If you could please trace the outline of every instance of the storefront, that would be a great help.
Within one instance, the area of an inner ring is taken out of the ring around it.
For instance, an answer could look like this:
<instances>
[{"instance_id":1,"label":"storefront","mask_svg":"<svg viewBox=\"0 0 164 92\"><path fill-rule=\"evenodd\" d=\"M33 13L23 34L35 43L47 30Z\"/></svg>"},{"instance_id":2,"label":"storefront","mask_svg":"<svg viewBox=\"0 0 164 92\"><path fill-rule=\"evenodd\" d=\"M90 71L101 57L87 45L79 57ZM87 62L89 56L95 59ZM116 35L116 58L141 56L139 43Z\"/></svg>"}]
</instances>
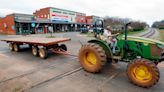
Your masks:
<instances>
[{"instance_id":1,"label":"storefront","mask_svg":"<svg viewBox=\"0 0 164 92\"><path fill-rule=\"evenodd\" d=\"M16 13L5 16L7 17L1 18L0 19L0 33L7 34L36 34L49 33L49 27L52 27L52 32L66 32L79 31L80 28L83 28L88 26L89 24L90 26L89 22L87 25L86 19L86 14L72 11L63 9L56 8L50 7L46 7L48 8L43 8L33 13L33 15L27 14L20 14Z\"/></svg>"}]
</instances>

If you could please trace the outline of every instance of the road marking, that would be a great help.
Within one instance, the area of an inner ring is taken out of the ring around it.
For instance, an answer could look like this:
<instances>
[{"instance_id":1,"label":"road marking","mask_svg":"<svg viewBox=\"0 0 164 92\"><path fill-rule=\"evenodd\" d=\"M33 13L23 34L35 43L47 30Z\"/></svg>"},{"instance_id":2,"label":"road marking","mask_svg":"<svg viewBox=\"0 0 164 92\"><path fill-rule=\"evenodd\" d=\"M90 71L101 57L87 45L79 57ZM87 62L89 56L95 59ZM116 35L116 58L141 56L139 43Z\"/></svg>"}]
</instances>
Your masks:
<instances>
[{"instance_id":1,"label":"road marking","mask_svg":"<svg viewBox=\"0 0 164 92\"><path fill-rule=\"evenodd\" d=\"M99 86L98 91L99 92L103 92L103 88L105 85L107 83L116 77L119 73L117 72L111 76L102 83L103 84Z\"/></svg>"}]
</instances>

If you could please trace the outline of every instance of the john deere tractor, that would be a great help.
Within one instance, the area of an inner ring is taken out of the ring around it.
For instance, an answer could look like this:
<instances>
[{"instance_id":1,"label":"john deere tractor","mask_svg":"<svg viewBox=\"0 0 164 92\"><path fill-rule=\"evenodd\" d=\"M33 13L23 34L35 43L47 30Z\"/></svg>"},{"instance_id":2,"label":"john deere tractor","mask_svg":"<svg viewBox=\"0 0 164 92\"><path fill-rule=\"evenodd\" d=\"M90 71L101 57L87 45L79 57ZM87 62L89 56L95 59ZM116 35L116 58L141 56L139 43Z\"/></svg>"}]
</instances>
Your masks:
<instances>
[{"instance_id":1,"label":"john deere tractor","mask_svg":"<svg viewBox=\"0 0 164 92\"><path fill-rule=\"evenodd\" d=\"M94 73L100 72L107 61L114 63L119 62L126 62L128 63L127 70L127 75L130 81L134 84L138 86L146 88L151 87L156 84L159 80L160 76L159 70L157 66L157 64L163 61L164 61L164 43L162 42L146 38L140 37L131 36L127 36L127 28L130 23L127 23L125 27L125 31L123 36L118 36L116 37L118 41L115 54L112 53L112 49L109 44L106 43L106 41L99 39L95 39L88 41L88 43L83 45L80 50L79 53L79 60L81 65L84 69L85 70L89 72Z\"/></svg>"}]
</instances>

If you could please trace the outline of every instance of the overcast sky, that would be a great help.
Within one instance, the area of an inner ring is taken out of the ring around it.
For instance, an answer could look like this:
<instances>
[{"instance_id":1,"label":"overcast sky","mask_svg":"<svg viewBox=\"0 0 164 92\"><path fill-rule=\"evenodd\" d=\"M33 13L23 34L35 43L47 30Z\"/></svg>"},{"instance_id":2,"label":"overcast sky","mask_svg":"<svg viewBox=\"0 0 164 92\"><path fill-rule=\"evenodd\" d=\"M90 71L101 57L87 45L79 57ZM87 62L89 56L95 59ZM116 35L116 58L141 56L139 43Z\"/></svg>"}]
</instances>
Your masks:
<instances>
[{"instance_id":1,"label":"overcast sky","mask_svg":"<svg viewBox=\"0 0 164 92\"><path fill-rule=\"evenodd\" d=\"M88 15L95 15L103 17L104 16L109 16L113 17L114 16L124 18L131 18L135 20L139 20L147 22L148 24L152 24L154 21L158 21L164 19L164 0L0 0L0 16L3 16L7 14L15 12L16 13L28 13L32 14L35 10L45 7L54 7L72 10L75 11L86 13Z\"/></svg>"}]
</instances>

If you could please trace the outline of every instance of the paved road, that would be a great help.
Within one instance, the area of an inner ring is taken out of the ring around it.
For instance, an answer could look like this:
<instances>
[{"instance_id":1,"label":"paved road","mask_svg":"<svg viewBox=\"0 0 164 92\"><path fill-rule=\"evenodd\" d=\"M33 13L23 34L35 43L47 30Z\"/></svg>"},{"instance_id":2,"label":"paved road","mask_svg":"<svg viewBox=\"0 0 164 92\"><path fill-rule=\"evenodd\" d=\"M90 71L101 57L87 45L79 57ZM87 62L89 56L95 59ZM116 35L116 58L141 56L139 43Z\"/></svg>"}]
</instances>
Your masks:
<instances>
[{"instance_id":1,"label":"paved road","mask_svg":"<svg viewBox=\"0 0 164 92\"><path fill-rule=\"evenodd\" d=\"M153 87L148 89L142 88L135 86L128 81L126 74L126 68L127 64L125 63L121 63L121 62L116 65L111 65L107 64L101 73L97 74L94 74L88 73L82 69L81 68L78 61L77 57L71 56L55 55L51 53L49 54L51 54L49 58L45 60L43 60L37 57L32 56L31 52L30 50L23 47L24 48L21 52L17 53L9 51L6 43L0 41L0 92L20 92L24 90L24 91L29 92L163 92L164 88L164 76L164 63L159 64L158 66L160 70L161 74L161 78L158 84ZM55 34L55 36L71 37L72 41L66 43L68 47L69 51L71 51L72 54L77 55L78 51L81 46L79 43L79 39L82 43L84 43L91 38L88 38L75 32L71 32L73 33L63 33ZM2 36L0 36L0 39L6 38L6 36ZM46 36L44 35L36 35L39 36ZM7 36L8 37L16 37L14 36Z\"/></svg>"},{"instance_id":2,"label":"paved road","mask_svg":"<svg viewBox=\"0 0 164 92\"><path fill-rule=\"evenodd\" d=\"M154 38L152 39L157 38L158 38L159 34L160 33L156 30L158 29L152 28L147 28L149 29L144 29L146 30L142 32L137 34L133 34L133 36L137 36L149 38Z\"/></svg>"}]
</instances>

